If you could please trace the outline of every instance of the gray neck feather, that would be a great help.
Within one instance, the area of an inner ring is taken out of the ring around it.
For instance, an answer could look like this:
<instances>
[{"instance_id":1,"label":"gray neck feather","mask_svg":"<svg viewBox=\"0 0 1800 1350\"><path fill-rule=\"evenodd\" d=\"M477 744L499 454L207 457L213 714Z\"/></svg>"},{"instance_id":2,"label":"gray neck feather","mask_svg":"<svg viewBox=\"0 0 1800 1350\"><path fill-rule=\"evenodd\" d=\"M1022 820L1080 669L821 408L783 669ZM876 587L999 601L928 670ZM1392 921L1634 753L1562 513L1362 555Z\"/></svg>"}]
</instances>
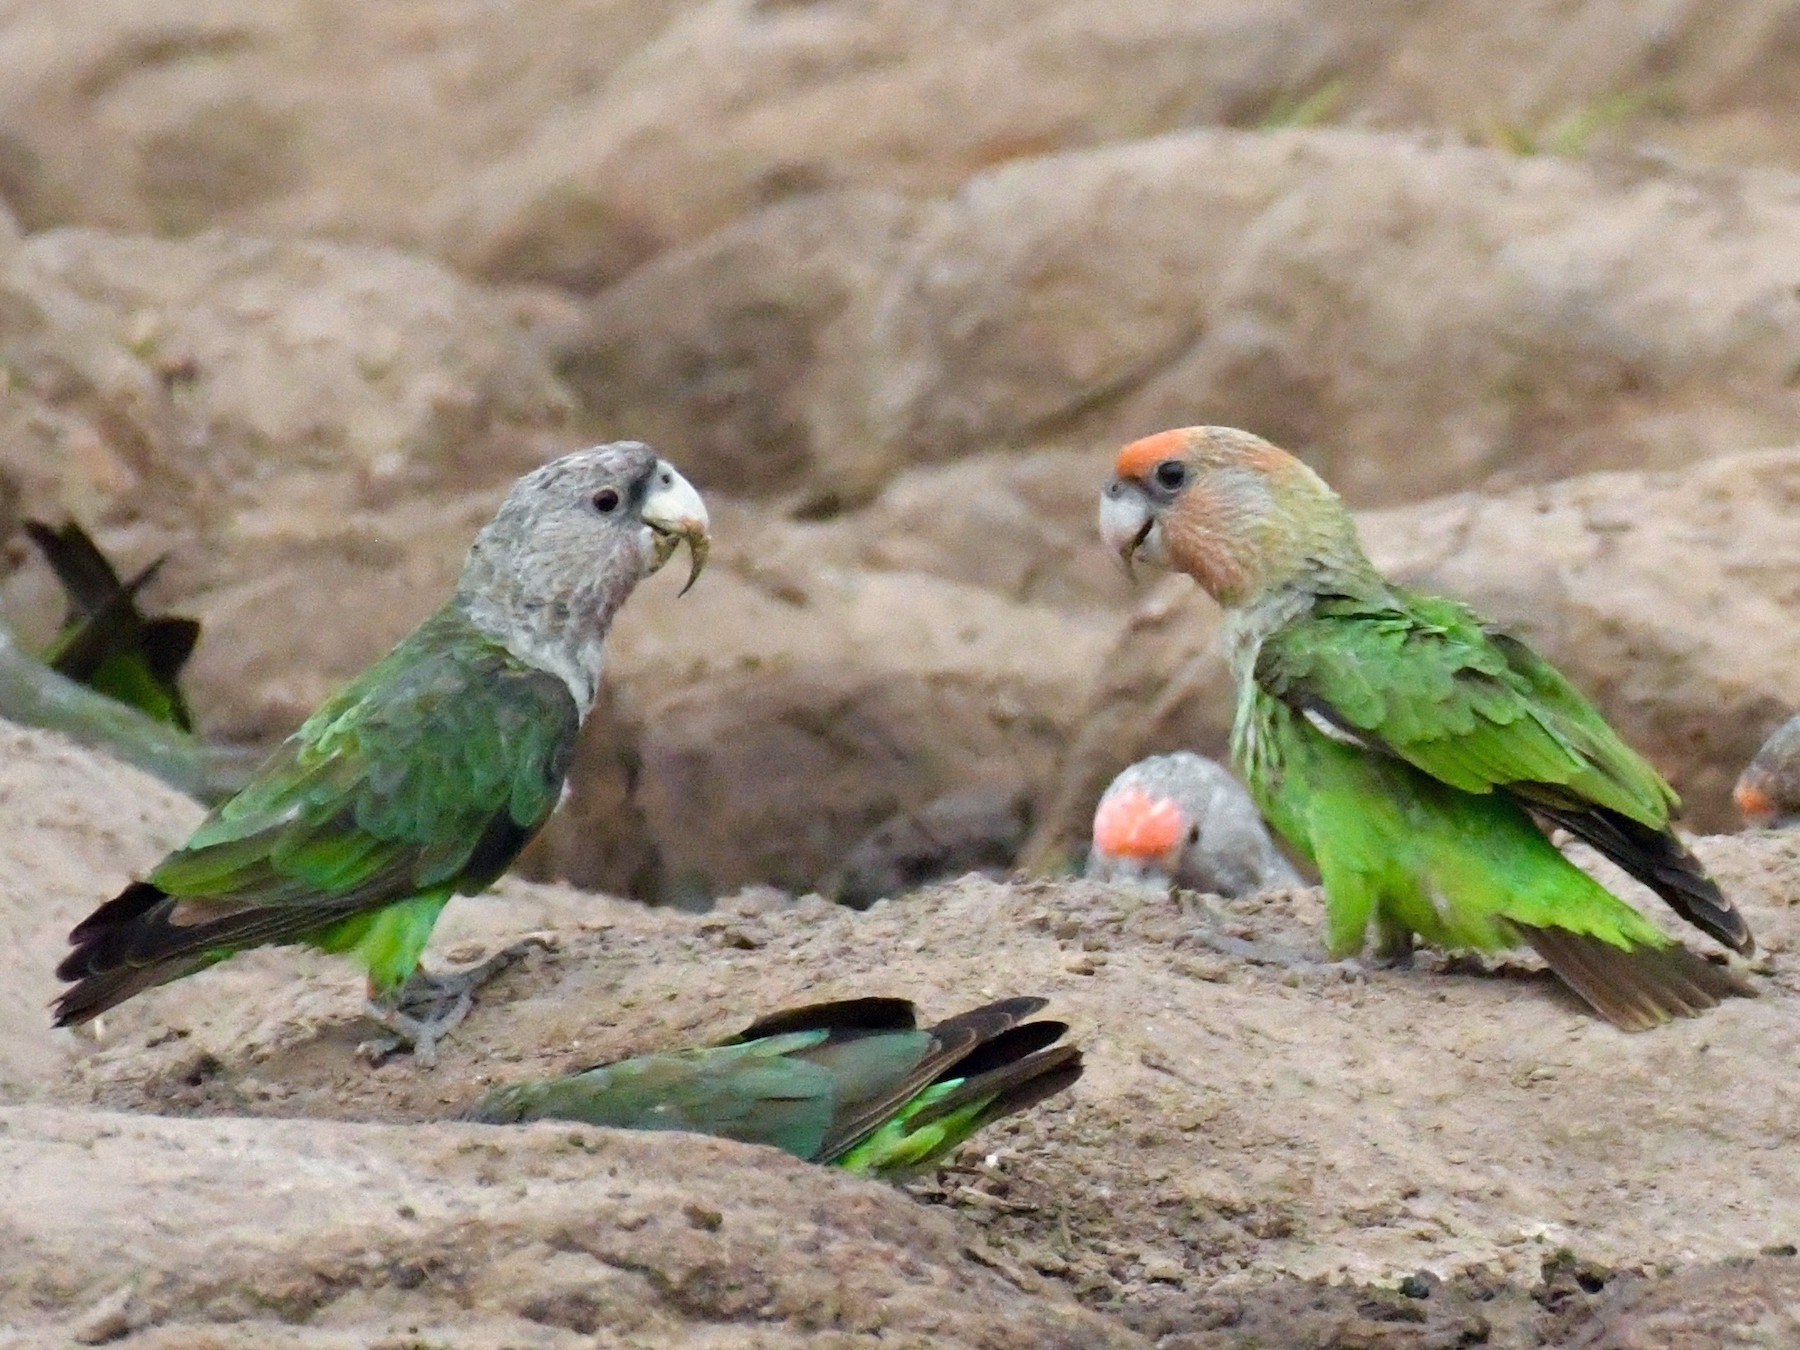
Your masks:
<instances>
[{"instance_id":1,"label":"gray neck feather","mask_svg":"<svg viewBox=\"0 0 1800 1350\"><path fill-rule=\"evenodd\" d=\"M593 706L603 666L603 646L612 619L638 579L635 568L608 566L572 582L555 574L526 576L493 565L478 539L458 585L455 601L475 626L525 664L563 680L584 720Z\"/></svg>"}]
</instances>

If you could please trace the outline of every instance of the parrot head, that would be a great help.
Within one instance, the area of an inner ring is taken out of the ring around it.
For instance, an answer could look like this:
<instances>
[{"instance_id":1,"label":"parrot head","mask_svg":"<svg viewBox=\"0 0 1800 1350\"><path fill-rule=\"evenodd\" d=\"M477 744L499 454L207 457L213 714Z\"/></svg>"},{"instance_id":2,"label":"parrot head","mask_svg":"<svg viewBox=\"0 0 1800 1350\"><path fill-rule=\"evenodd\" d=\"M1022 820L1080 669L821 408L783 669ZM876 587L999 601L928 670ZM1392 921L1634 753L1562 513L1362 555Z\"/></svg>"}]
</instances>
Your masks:
<instances>
[{"instance_id":1,"label":"parrot head","mask_svg":"<svg viewBox=\"0 0 1800 1350\"><path fill-rule=\"evenodd\" d=\"M1311 562L1354 564L1363 560L1352 521L1334 492L1300 460L1250 433L1223 427L1192 427L1162 432L1126 445L1117 455L1113 475L1102 493L1099 516L1100 535L1128 566L1137 559L1190 574L1223 606L1237 606L1293 579Z\"/></svg>"},{"instance_id":2,"label":"parrot head","mask_svg":"<svg viewBox=\"0 0 1800 1350\"><path fill-rule=\"evenodd\" d=\"M1110 881L1166 881L1176 876L1184 849L1198 833L1173 797L1151 792L1136 783L1115 783L1098 803L1093 822L1088 875Z\"/></svg>"},{"instance_id":3,"label":"parrot head","mask_svg":"<svg viewBox=\"0 0 1800 1350\"><path fill-rule=\"evenodd\" d=\"M456 600L474 622L530 664L565 678L580 707L590 706L598 682L601 647L614 615L639 581L662 567L683 543L690 552L689 587L699 575L709 551L708 512L698 493L674 467L641 442L618 442L566 454L521 477L474 542L457 587Z\"/></svg>"},{"instance_id":4,"label":"parrot head","mask_svg":"<svg viewBox=\"0 0 1800 1350\"><path fill-rule=\"evenodd\" d=\"M708 512L698 493L677 470L640 442L617 442L567 454L523 476L512 488L492 521L480 531L471 552L464 580L477 586L497 579L526 603L571 606L602 581L609 588L632 584L660 568L684 542L690 550L690 587L703 567L709 549Z\"/></svg>"},{"instance_id":5,"label":"parrot head","mask_svg":"<svg viewBox=\"0 0 1800 1350\"><path fill-rule=\"evenodd\" d=\"M1100 880L1145 882L1232 896L1302 884L1297 874L1275 848L1248 793L1226 768L1205 756L1186 750L1147 757L1121 771L1102 795L1095 810L1086 876Z\"/></svg>"},{"instance_id":6,"label":"parrot head","mask_svg":"<svg viewBox=\"0 0 1800 1350\"><path fill-rule=\"evenodd\" d=\"M1733 799L1747 823L1756 828L1787 828L1800 824L1800 717L1794 717L1772 734L1739 778L1734 788Z\"/></svg>"}]
</instances>

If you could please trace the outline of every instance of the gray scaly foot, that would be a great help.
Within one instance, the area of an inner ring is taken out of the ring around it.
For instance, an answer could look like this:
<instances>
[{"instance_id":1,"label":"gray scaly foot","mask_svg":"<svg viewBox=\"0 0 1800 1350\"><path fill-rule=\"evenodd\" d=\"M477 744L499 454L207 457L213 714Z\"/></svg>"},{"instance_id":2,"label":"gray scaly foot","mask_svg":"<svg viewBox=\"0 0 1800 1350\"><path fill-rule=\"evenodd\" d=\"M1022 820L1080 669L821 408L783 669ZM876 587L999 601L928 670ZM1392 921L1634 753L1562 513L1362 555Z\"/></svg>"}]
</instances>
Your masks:
<instances>
[{"instance_id":1,"label":"gray scaly foot","mask_svg":"<svg viewBox=\"0 0 1800 1350\"><path fill-rule=\"evenodd\" d=\"M436 1044L465 1019L471 1009L474 991L522 958L530 949L555 950L555 938L549 934L531 934L469 967L436 974L419 966L391 1003L370 1000L367 1013L392 1034L362 1043L357 1052L375 1066L400 1050L410 1048L416 1063L425 1068L436 1067Z\"/></svg>"}]
</instances>

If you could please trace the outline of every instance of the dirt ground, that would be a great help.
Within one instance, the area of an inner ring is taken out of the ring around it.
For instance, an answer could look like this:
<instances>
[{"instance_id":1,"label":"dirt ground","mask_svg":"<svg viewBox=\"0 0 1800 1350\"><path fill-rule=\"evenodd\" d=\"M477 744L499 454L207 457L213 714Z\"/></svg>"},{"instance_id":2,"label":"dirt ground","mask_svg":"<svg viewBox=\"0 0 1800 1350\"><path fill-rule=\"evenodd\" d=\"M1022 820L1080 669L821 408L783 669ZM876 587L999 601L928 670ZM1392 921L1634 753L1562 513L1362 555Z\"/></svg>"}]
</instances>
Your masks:
<instances>
[{"instance_id":1,"label":"dirt ground","mask_svg":"<svg viewBox=\"0 0 1800 1350\"><path fill-rule=\"evenodd\" d=\"M469 1175L466 1152L497 1132L440 1123L493 1081L719 1035L784 1003L873 992L908 995L933 1016L1006 993L1043 994L1086 1053L1088 1073L1070 1093L990 1130L941 1177L914 1184L908 1216L949 1210L959 1256L1044 1308L1102 1316L1073 1340L1176 1347L1783 1344L1800 1332L1800 1166L1794 1147L1800 1031L1787 953L1800 930L1800 838L1769 835L1701 839L1698 846L1763 941L1759 996L1647 1035L1625 1036L1589 1016L1524 959L1487 972L1427 956L1412 971L1347 972L1317 965L1317 893L1302 891L1231 906L1073 882L992 883L971 877L858 913L761 889L697 916L520 881L451 908L434 959L459 960L530 930L553 941L492 984L433 1072L400 1058L373 1070L357 1059L359 990L354 972L308 953L258 952L145 996L109 1015L99 1040L8 1015L11 1108L0 1108L0 1157L13 1175L50 1185L81 1246L102 1249L150 1219L145 1243L179 1283L187 1247L162 1252L170 1226L230 1222L225 1174L266 1180L265 1205L324 1183L283 1138L325 1151L375 1149L350 1171L385 1176L396 1155L452 1210L507 1177L521 1196L576 1183L533 1153L555 1129L506 1132L490 1178ZM62 804L58 818L17 829L0 850L18 996L39 1003L60 930L185 824L178 798L44 736L9 733L0 786L16 795L26 780ZM750 1208L781 1223L825 1212L809 1170L751 1149L708 1143L737 1169L721 1181L681 1152L693 1141L586 1132L638 1160L634 1172L740 1203L746 1178L804 1178ZM26 1302L0 1295L0 1312L65 1328L101 1296L91 1281L47 1293L40 1266L60 1241L36 1219L0 1262L39 1273ZM28 1141L146 1131L142 1146L51 1173ZM331 1284L275 1311L278 1331L358 1324L347 1291ZM1671 1340L1655 1301L1673 1280L1683 1327L1710 1310L1750 1339ZM276 1220L268 1244L355 1201L361 1181ZM1221 931L1302 959L1296 968L1225 958L1208 944ZM187 1295L167 1304L206 1325L235 1318ZM130 1345L160 1344L151 1311L118 1328ZM218 1118L230 1138L192 1144L193 1117ZM996 1332L943 1329L939 1343L1001 1344ZM181 1168L198 1169L223 1196L171 1184ZM899 1200L888 1188L831 1177L829 1187ZM457 1294L466 1309L492 1310L479 1282ZM484 1260L464 1234L462 1261Z\"/></svg>"}]
</instances>

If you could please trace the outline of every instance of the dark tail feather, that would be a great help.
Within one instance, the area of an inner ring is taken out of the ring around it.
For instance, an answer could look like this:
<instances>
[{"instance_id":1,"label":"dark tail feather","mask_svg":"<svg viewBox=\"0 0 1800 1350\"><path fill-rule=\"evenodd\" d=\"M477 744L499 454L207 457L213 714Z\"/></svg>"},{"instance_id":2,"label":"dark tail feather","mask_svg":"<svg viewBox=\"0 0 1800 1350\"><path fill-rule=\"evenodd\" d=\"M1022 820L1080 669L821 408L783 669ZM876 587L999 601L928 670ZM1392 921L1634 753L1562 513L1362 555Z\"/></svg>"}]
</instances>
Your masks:
<instances>
[{"instance_id":1,"label":"dark tail feather","mask_svg":"<svg viewBox=\"0 0 1800 1350\"><path fill-rule=\"evenodd\" d=\"M1008 1032L1046 1004L1043 998L1023 996L993 1002L944 1020L930 1028L932 1046L906 1078L877 1099L864 1103L861 1110L837 1123L821 1143L818 1161L832 1162L864 1140L906 1102L934 1080L956 1074L961 1063L987 1043Z\"/></svg>"},{"instance_id":2,"label":"dark tail feather","mask_svg":"<svg viewBox=\"0 0 1800 1350\"><path fill-rule=\"evenodd\" d=\"M173 975L161 974L161 963L130 960L142 926L167 898L166 893L147 882L134 882L116 897L99 906L69 933L72 949L55 970L59 979L76 982L55 1002L55 1026L68 1026L83 1022Z\"/></svg>"},{"instance_id":3,"label":"dark tail feather","mask_svg":"<svg viewBox=\"0 0 1800 1350\"><path fill-rule=\"evenodd\" d=\"M39 521L26 520L23 528L52 569L69 597L72 614L93 614L122 588L115 570L80 525L71 520L55 529Z\"/></svg>"},{"instance_id":4,"label":"dark tail feather","mask_svg":"<svg viewBox=\"0 0 1800 1350\"><path fill-rule=\"evenodd\" d=\"M758 1019L722 1044L733 1044L802 1031L908 1031L916 1028L916 1014L913 1004L908 1000L886 997L868 997L818 1003L781 1011Z\"/></svg>"},{"instance_id":5,"label":"dark tail feather","mask_svg":"<svg viewBox=\"0 0 1800 1350\"><path fill-rule=\"evenodd\" d=\"M1645 1031L1679 1017L1693 1017L1731 997L1754 997L1757 991L1739 973L1710 962L1676 942L1666 947L1621 948L1593 935L1513 923L1521 938L1531 945L1560 979L1602 1016L1624 1031Z\"/></svg>"},{"instance_id":6,"label":"dark tail feather","mask_svg":"<svg viewBox=\"0 0 1800 1350\"><path fill-rule=\"evenodd\" d=\"M58 978L75 983L55 1001L55 1025L65 1026L84 1021L144 990L205 968L219 958L220 951L293 940L357 910L354 905L336 911L322 906L268 905L249 908L201 923L183 924L170 921L174 906L166 892L148 882L134 882L79 923L69 934L72 949L55 970Z\"/></svg>"},{"instance_id":7,"label":"dark tail feather","mask_svg":"<svg viewBox=\"0 0 1800 1350\"><path fill-rule=\"evenodd\" d=\"M1725 897L1697 859L1670 831L1654 829L1619 813L1603 808L1574 809L1534 805L1541 815L1592 845L1640 882L1656 892L1681 917L1726 946L1746 955L1755 951L1755 941L1743 917Z\"/></svg>"},{"instance_id":8,"label":"dark tail feather","mask_svg":"<svg viewBox=\"0 0 1800 1350\"><path fill-rule=\"evenodd\" d=\"M967 1103L993 1097L974 1124L975 1129L1006 1115L1020 1112L1070 1086L1082 1076L1083 1066L1080 1049L1071 1045L1050 1045L1026 1053L978 1073L973 1073L953 1092L909 1120L913 1127L921 1126L963 1107ZM1018 1029L1022 1032L1037 1027L1053 1028L1057 1038L1067 1030L1063 1023L1034 1023ZM965 1064L956 1065L958 1075L965 1071ZM1012 1048L1016 1054L1023 1043L1015 1042Z\"/></svg>"},{"instance_id":9,"label":"dark tail feather","mask_svg":"<svg viewBox=\"0 0 1800 1350\"><path fill-rule=\"evenodd\" d=\"M62 993L53 1005L55 1026L68 1027L83 1023L146 990L179 978L209 964L204 957L117 968L83 978Z\"/></svg>"},{"instance_id":10,"label":"dark tail feather","mask_svg":"<svg viewBox=\"0 0 1800 1350\"><path fill-rule=\"evenodd\" d=\"M201 630L199 620L184 617L161 616L144 621L140 641L142 652L151 671L160 681L172 685L196 647Z\"/></svg>"},{"instance_id":11,"label":"dark tail feather","mask_svg":"<svg viewBox=\"0 0 1800 1350\"><path fill-rule=\"evenodd\" d=\"M82 683L91 683L100 667L109 657L133 652L139 646L145 620L136 603L137 589L146 582L159 564L154 564L143 574L74 621L59 645L50 664L59 674Z\"/></svg>"}]
</instances>

